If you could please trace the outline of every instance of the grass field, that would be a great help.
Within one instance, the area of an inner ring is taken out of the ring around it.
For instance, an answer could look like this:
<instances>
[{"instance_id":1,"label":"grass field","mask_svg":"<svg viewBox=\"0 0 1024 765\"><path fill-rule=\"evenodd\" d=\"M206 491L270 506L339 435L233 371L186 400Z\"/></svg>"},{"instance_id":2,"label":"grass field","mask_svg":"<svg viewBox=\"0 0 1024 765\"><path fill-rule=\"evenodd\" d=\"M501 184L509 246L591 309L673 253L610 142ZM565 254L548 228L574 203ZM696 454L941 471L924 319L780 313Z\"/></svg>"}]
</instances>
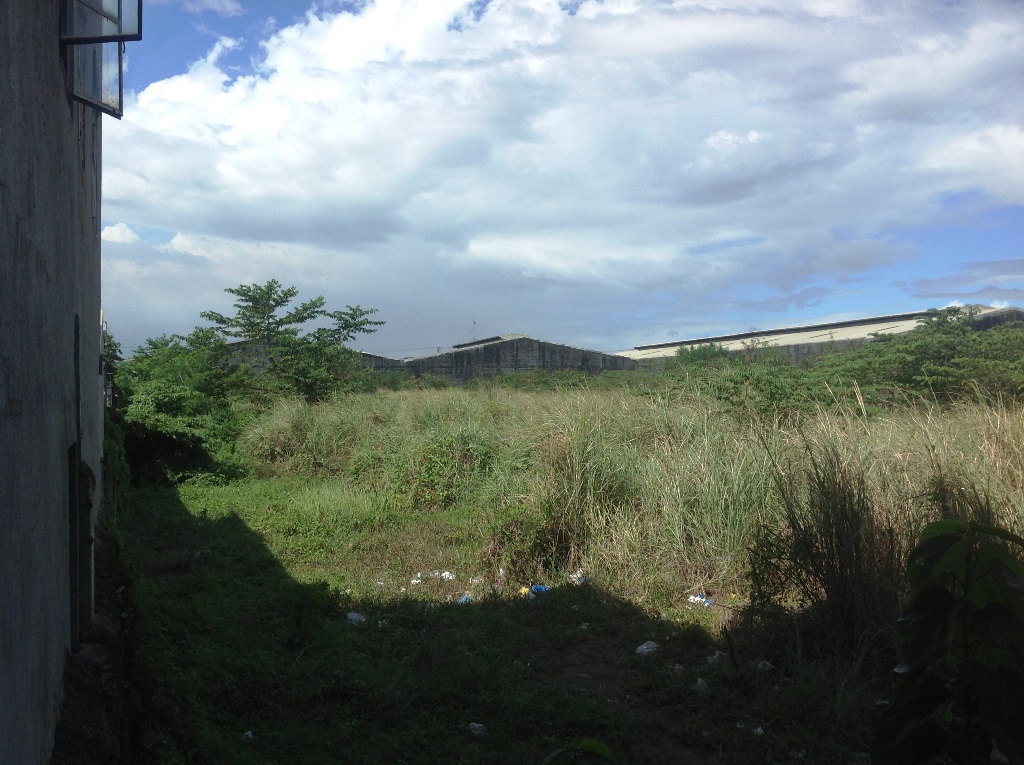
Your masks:
<instances>
[{"instance_id":1,"label":"grass field","mask_svg":"<svg viewBox=\"0 0 1024 765\"><path fill-rule=\"evenodd\" d=\"M1024 528L1024 412L983 401L938 408L917 401L878 417L820 412L784 420L734 416L695 396L645 389L526 392L485 386L475 390L404 391L344 396L318 406L283 400L242 434L238 457L251 467L252 477L227 483L200 475L181 484L138 488L118 523L133 582L140 661L151 705L145 748L150 761L164 763L520 763L605 761L595 752L606 747L615 763L865 762L874 703L889 694L894 622L902 584L895 576L924 523L936 516L935 486L964 483L985 493L1006 529ZM851 498L849 524L820 532L841 544L793 553L793 522L820 531L842 498ZM842 592L853 604L854 621L814 623L815 606L836 602ZM789 554L821 576L751 582L752 555L762 574L785 572ZM790 620L750 619L752 589L790 611ZM891 606L874 612L856 600L868 590ZM552 588L525 599L520 589L534 585ZM643 657L635 649L651 639L659 648ZM711 607L689 602L697 594L714 598Z\"/></svg>"}]
</instances>

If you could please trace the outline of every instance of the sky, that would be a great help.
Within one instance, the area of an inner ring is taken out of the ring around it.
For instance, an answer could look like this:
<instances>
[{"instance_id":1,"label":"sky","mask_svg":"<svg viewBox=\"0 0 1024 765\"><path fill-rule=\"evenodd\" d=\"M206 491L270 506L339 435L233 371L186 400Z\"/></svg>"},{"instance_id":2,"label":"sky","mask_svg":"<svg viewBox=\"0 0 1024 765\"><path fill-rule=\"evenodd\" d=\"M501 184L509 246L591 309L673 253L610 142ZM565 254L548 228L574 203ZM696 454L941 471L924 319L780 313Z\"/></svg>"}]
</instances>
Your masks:
<instances>
[{"instance_id":1,"label":"sky","mask_svg":"<svg viewBox=\"0 0 1024 765\"><path fill-rule=\"evenodd\" d=\"M427 355L455 344L512 332L605 352L670 341L971 303L1024 306L1024 3L1019 0L704 0L255 0L144 0L143 41L127 44L124 119L104 118L102 233L104 311L111 331L127 352L154 336L192 331L204 309L233 314L230 287L276 280L299 289L299 301L323 295L328 309L375 308L385 325L352 346L393 358Z\"/></svg>"}]
</instances>

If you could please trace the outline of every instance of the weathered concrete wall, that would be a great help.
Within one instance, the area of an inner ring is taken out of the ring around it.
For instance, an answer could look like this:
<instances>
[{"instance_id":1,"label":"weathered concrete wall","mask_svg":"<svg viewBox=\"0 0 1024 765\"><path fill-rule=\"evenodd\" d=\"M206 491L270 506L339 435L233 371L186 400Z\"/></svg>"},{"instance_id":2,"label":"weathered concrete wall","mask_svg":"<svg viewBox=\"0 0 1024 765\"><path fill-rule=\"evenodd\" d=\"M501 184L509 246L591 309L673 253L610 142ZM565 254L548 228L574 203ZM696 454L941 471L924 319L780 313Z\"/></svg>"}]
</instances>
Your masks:
<instances>
[{"instance_id":1,"label":"weathered concrete wall","mask_svg":"<svg viewBox=\"0 0 1024 765\"><path fill-rule=\"evenodd\" d=\"M455 349L446 353L405 361L405 368L416 375L431 374L440 376L456 382L465 382L474 377L489 377L538 369L549 371L570 370L596 374L606 370L629 370L638 368L636 362L625 357L540 341L526 336Z\"/></svg>"},{"instance_id":2,"label":"weathered concrete wall","mask_svg":"<svg viewBox=\"0 0 1024 765\"><path fill-rule=\"evenodd\" d=\"M1024 322L1024 310L1011 306L974 317L971 323L972 328L979 331L989 329L1010 322Z\"/></svg>"},{"instance_id":3,"label":"weathered concrete wall","mask_svg":"<svg viewBox=\"0 0 1024 765\"><path fill-rule=\"evenodd\" d=\"M0 4L0 298L0 765L45 763L49 759L60 698L65 655L72 644L75 618L90 615L91 574L89 549L77 560L78 545L72 545L74 509L91 514L82 520L80 542L86 543L99 501L98 491L75 462L78 452L95 477L101 476L102 422L102 379L99 373L100 338L99 228L100 114L67 99L59 38L60 0L3 0Z\"/></svg>"},{"instance_id":4,"label":"weathered concrete wall","mask_svg":"<svg viewBox=\"0 0 1024 765\"><path fill-rule=\"evenodd\" d=\"M369 368L384 372L406 372L410 371L407 366L405 361L381 356L364 352L360 353L360 363L363 368Z\"/></svg>"}]
</instances>

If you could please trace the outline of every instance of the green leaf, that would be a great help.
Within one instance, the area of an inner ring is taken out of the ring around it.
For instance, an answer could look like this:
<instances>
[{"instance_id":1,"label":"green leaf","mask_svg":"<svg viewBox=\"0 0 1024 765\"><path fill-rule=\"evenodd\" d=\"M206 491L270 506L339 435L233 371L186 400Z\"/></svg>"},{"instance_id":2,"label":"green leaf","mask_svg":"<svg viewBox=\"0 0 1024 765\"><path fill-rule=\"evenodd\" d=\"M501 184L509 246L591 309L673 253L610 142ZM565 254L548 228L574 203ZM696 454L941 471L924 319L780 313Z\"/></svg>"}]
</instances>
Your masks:
<instances>
[{"instance_id":1,"label":"green leaf","mask_svg":"<svg viewBox=\"0 0 1024 765\"><path fill-rule=\"evenodd\" d=\"M973 542L968 539L961 539L951 546L934 566L931 574L936 575L947 574L953 576L963 586L967 586L968 565L972 552Z\"/></svg>"},{"instance_id":2,"label":"green leaf","mask_svg":"<svg viewBox=\"0 0 1024 765\"><path fill-rule=\"evenodd\" d=\"M609 748L599 741L590 739L581 739L576 743L576 747L582 752L587 752L596 754L603 757L610 758L611 754Z\"/></svg>"},{"instance_id":3,"label":"green leaf","mask_svg":"<svg viewBox=\"0 0 1024 765\"><path fill-rule=\"evenodd\" d=\"M976 521L971 523L971 529L973 532L986 534L998 537L1014 544L1024 549L1024 538L1021 537L1011 532L994 525Z\"/></svg>"},{"instance_id":4,"label":"green leaf","mask_svg":"<svg viewBox=\"0 0 1024 765\"><path fill-rule=\"evenodd\" d=\"M936 576L936 568L938 564L946 555L951 547L957 543L958 537L950 535L934 536L919 543L911 552L908 557L907 568L907 577L912 587L917 589L926 585Z\"/></svg>"},{"instance_id":5,"label":"green leaf","mask_svg":"<svg viewBox=\"0 0 1024 765\"><path fill-rule=\"evenodd\" d=\"M977 608L982 609L994 604L1004 604L1006 600L1002 589L993 577L987 574L979 577L971 583L965 594L969 602Z\"/></svg>"},{"instance_id":6,"label":"green leaf","mask_svg":"<svg viewBox=\"0 0 1024 765\"><path fill-rule=\"evenodd\" d=\"M931 523L922 530L920 538L920 542L924 542L935 537L957 535L961 535L967 532L968 524L961 520L953 518L936 521Z\"/></svg>"}]
</instances>

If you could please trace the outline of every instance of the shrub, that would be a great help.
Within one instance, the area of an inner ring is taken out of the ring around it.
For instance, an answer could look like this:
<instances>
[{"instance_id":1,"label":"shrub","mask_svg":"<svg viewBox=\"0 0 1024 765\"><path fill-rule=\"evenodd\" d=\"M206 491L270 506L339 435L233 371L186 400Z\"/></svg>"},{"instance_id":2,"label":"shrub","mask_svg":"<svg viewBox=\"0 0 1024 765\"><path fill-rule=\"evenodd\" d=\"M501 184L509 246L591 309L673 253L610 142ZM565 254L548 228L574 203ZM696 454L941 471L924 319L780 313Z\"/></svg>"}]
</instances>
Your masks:
<instances>
[{"instance_id":1,"label":"shrub","mask_svg":"<svg viewBox=\"0 0 1024 765\"><path fill-rule=\"evenodd\" d=\"M551 547L550 558L553 565L574 567L580 564L591 540L606 516L639 509L640 498L636 480L637 454L632 450L629 437L625 438L611 417L592 404L577 398L572 407L560 413L541 448L538 502L542 510Z\"/></svg>"},{"instance_id":2,"label":"shrub","mask_svg":"<svg viewBox=\"0 0 1024 765\"><path fill-rule=\"evenodd\" d=\"M892 650L892 624L901 604L901 573L906 554L905 532L878 512L868 493L863 467L848 462L835 446L825 446L818 454L810 453L804 484L792 484L781 472L777 482L784 515L781 530L763 525L750 552L751 609L754 617L777 614L794 605L802 609L801 618L811 642L807 647L816 652L837 652L851 657L855 652Z\"/></svg>"},{"instance_id":3,"label":"shrub","mask_svg":"<svg viewBox=\"0 0 1024 765\"><path fill-rule=\"evenodd\" d=\"M1024 539L979 518L992 516L988 500L970 487L941 487L944 510L976 516L970 520L951 516L927 526L910 556L906 570L911 590L905 614L900 620L900 662L894 671L899 681L891 709L878 729L871 760L878 763L934 762L991 763L994 746L1018 764L1024 757L1024 735L1020 727L1024 709Z\"/></svg>"},{"instance_id":4,"label":"shrub","mask_svg":"<svg viewBox=\"0 0 1024 765\"><path fill-rule=\"evenodd\" d=\"M408 478L409 498L413 507L425 511L438 511L452 508L461 500L466 489L474 475L486 472L494 460L495 449L478 428L468 426L433 432L414 456Z\"/></svg>"}]
</instances>

